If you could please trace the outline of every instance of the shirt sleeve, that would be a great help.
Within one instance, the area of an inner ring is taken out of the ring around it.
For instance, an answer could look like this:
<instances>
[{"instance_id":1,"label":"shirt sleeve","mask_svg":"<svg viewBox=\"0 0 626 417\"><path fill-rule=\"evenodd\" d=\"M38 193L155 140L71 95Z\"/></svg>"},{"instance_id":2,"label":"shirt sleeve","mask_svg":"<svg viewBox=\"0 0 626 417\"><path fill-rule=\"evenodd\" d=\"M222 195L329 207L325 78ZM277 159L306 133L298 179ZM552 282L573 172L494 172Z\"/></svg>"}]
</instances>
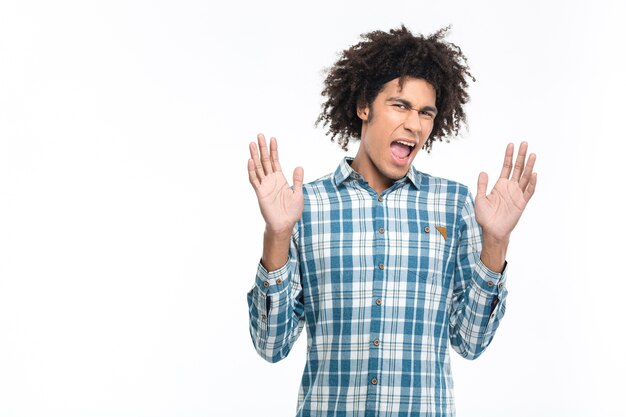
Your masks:
<instances>
[{"instance_id":1,"label":"shirt sleeve","mask_svg":"<svg viewBox=\"0 0 626 417\"><path fill-rule=\"evenodd\" d=\"M482 236L480 227L475 219L474 206L472 197L469 192L460 216L460 236L453 287L452 301L450 305L450 339L452 348L465 358L474 359L481 355L490 343L504 315L506 309L505 302L507 291L505 286L507 266L506 262L502 273L497 273L490 270L479 260L482 247Z\"/></svg>"},{"instance_id":2,"label":"shirt sleeve","mask_svg":"<svg viewBox=\"0 0 626 417\"><path fill-rule=\"evenodd\" d=\"M249 310L249 330L255 348L259 355L269 362L274 363L286 357L300 334L304 325L304 311L300 275L298 251L294 232L291 242L288 260L284 266L277 270L268 272L259 261L254 287L247 293L247 298Z\"/></svg>"}]
</instances>

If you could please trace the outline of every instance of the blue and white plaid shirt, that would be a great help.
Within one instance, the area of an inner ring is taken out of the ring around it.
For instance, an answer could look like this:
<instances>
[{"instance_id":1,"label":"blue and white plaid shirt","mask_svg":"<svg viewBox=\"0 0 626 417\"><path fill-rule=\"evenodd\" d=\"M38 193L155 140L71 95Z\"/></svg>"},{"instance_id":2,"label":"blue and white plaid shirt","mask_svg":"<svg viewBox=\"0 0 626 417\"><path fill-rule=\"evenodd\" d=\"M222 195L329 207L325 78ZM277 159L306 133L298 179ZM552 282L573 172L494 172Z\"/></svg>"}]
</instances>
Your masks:
<instances>
[{"instance_id":1,"label":"blue and white plaid shirt","mask_svg":"<svg viewBox=\"0 0 626 417\"><path fill-rule=\"evenodd\" d=\"M293 231L289 260L281 269L269 272L259 264L255 285L248 295L251 337L258 353L269 362L276 362L287 356L303 327L307 328L307 360L299 392L297 416L389 417L394 416L453 416L455 412L448 345L468 360L478 357L490 343L505 311L505 275L489 271L480 260L482 240L480 228L475 219L472 196L465 185L421 173L412 167L406 176L379 195L350 166L350 159L346 157L334 173L304 186L304 212Z\"/></svg>"}]
</instances>

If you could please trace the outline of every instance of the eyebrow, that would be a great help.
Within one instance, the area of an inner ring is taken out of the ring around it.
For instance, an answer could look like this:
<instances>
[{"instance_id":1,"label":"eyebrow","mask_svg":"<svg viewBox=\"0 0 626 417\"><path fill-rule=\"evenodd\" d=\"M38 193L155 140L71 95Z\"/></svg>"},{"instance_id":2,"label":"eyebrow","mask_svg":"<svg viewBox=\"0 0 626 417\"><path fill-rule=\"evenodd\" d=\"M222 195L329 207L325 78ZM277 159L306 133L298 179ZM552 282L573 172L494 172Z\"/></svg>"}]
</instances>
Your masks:
<instances>
[{"instance_id":1,"label":"eyebrow","mask_svg":"<svg viewBox=\"0 0 626 417\"><path fill-rule=\"evenodd\" d=\"M397 97L391 97L386 100L387 102L392 101L398 102L412 109L416 110L410 102L404 99ZM432 112L436 115L438 113L437 108L432 106L424 106L419 109L417 109L417 110L422 111L427 111Z\"/></svg>"}]
</instances>

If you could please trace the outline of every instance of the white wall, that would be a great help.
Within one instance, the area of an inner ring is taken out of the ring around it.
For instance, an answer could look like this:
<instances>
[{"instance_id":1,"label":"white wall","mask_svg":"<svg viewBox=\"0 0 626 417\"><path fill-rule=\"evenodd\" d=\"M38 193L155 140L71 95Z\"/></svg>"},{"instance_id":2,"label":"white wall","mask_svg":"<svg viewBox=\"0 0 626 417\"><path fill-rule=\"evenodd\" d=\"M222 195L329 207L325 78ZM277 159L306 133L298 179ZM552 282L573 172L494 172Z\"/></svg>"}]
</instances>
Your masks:
<instances>
[{"instance_id":1,"label":"white wall","mask_svg":"<svg viewBox=\"0 0 626 417\"><path fill-rule=\"evenodd\" d=\"M453 358L458 416L624 416L624 373L624 222L622 214L624 135L624 3L569 1L490 2L358 1L274 2L140 1L3 1L0 5L0 416L292 416L305 356L304 336L285 361L271 366L256 355L249 337L245 295L251 286L260 252L263 224L246 174L247 146L258 131L278 137L285 171L302 164L307 181L333 170L344 153L313 125L321 103L322 71L363 32L405 25L416 32L430 33L452 23L450 40L462 47L478 80L471 87L470 130L450 143L436 143L431 155L418 155L417 168L467 183L473 190L480 169L497 176L506 142L527 140L538 157L539 189L514 234L510 254L508 314L488 351L474 363Z\"/></svg>"}]
</instances>

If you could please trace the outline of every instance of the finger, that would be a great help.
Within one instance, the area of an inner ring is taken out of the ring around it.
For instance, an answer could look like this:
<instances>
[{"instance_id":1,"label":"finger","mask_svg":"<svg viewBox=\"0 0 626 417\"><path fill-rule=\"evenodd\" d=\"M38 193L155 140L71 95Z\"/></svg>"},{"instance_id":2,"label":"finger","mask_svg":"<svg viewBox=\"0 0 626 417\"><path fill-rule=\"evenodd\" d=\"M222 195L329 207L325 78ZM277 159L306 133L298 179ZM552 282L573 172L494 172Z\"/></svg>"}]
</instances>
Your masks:
<instances>
[{"instance_id":1,"label":"finger","mask_svg":"<svg viewBox=\"0 0 626 417\"><path fill-rule=\"evenodd\" d=\"M260 134L258 136L259 150L260 148L261 163L265 173L267 176L273 172L272 165L270 160L269 153L266 141L264 135Z\"/></svg>"},{"instance_id":2,"label":"finger","mask_svg":"<svg viewBox=\"0 0 626 417\"><path fill-rule=\"evenodd\" d=\"M514 146L512 143L509 143L506 148L504 161L503 164L502 170L499 178L503 178L508 179L511 172L512 166L513 164L512 160L513 156Z\"/></svg>"},{"instance_id":3,"label":"finger","mask_svg":"<svg viewBox=\"0 0 626 417\"><path fill-rule=\"evenodd\" d=\"M528 145L527 142L522 142L519 148L511 180L518 182L522 174L526 158L526 154Z\"/></svg>"},{"instance_id":4,"label":"finger","mask_svg":"<svg viewBox=\"0 0 626 417\"><path fill-rule=\"evenodd\" d=\"M251 159L252 159L255 167L255 171L259 181L261 181L265 176L259 157L258 151L257 144L253 142L251 142L249 146L250 150Z\"/></svg>"},{"instance_id":5,"label":"finger","mask_svg":"<svg viewBox=\"0 0 626 417\"><path fill-rule=\"evenodd\" d=\"M302 167L298 167L294 169L293 178L293 188L294 192L300 193L302 192L303 178L303 169Z\"/></svg>"},{"instance_id":6,"label":"finger","mask_svg":"<svg viewBox=\"0 0 626 417\"><path fill-rule=\"evenodd\" d=\"M478 179L477 190L477 194L476 198L481 198L486 197L487 188L488 182L488 174L482 171L479 175Z\"/></svg>"},{"instance_id":7,"label":"finger","mask_svg":"<svg viewBox=\"0 0 626 417\"><path fill-rule=\"evenodd\" d=\"M277 142L276 140L273 136L270 140L270 156L272 167L274 172L282 172L282 170L279 162L278 151Z\"/></svg>"},{"instance_id":8,"label":"finger","mask_svg":"<svg viewBox=\"0 0 626 417\"><path fill-rule=\"evenodd\" d=\"M529 155L528 160L525 167L519 184L521 189L525 190L528 185L533 173L533 169L535 164L536 159L536 155L534 153Z\"/></svg>"},{"instance_id":9,"label":"finger","mask_svg":"<svg viewBox=\"0 0 626 417\"><path fill-rule=\"evenodd\" d=\"M254 189L256 190L260 185L259 179L257 175L256 168L255 164L252 158L249 158L247 164L248 168L249 180Z\"/></svg>"},{"instance_id":10,"label":"finger","mask_svg":"<svg viewBox=\"0 0 626 417\"><path fill-rule=\"evenodd\" d=\"M524 192L524 198L527 203L530 200L533 195L535 191L537 180L537 173L533 173L526 189Z\"/></svg>"}]
</instances>

